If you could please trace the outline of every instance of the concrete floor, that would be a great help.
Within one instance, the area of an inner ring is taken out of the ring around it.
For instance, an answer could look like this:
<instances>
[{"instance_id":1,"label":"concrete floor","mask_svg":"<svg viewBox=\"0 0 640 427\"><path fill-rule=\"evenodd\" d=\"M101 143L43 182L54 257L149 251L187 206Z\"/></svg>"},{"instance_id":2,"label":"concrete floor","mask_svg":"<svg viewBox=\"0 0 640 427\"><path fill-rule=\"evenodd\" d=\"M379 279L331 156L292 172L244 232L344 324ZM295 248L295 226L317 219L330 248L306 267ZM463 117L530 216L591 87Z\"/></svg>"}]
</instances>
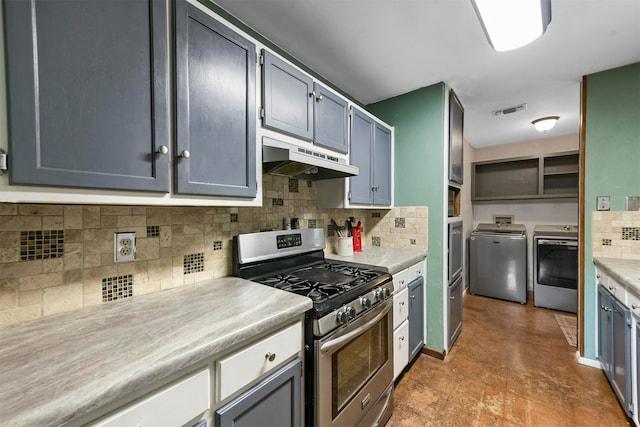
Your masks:
<instances>
[{"instance_id":1,"label":"concrete floor","mask_svg":"<svg viewBox=\"0 0 640 427\"><path fill-rule=\"evenodd\" d=\"M554 316L556 311L510 302L472 295L464 295L463 329L447 358L443 361L421 354L396 382L394 413L386 427L425 426L554 426L604 426L608 427L633 425L625 415L606 378L601 370L580 365L576 361L576 348L569 346Z\"/></svg>"}]
</instances>

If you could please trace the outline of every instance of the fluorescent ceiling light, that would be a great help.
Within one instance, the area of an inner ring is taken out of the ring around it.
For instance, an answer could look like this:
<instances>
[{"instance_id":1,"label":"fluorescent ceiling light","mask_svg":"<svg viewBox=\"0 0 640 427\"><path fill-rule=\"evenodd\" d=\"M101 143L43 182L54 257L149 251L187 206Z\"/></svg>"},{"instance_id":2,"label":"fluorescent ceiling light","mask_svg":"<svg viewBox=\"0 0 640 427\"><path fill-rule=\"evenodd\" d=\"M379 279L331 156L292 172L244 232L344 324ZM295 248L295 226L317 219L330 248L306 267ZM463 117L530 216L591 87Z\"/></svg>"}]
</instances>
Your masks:
<instances>
[{"instance_id":1,"label":"fluorescent ceiling light","mask_svg":"<svg viewBox=\"0 0 640 427\"><path fill-rule=\"evenodd\" d=\"M531 121L537 131L541 132L545 132L550 130L554 127L556 123L560 116L547 116L549 117L544 117Z\"/></svg>"},{"instance_id":2,"label":"fluorescent ceiling light","mask_svg":"<svg viewBox=\"0 0 640 427\"><path fill-rule=\"evenodd\" d=\"M551 0L471 0L472 3L490 43L495 50L499 52L512 50L523 46L535 40L543 34L551 20Z\"/></svg>"}]
</instances>

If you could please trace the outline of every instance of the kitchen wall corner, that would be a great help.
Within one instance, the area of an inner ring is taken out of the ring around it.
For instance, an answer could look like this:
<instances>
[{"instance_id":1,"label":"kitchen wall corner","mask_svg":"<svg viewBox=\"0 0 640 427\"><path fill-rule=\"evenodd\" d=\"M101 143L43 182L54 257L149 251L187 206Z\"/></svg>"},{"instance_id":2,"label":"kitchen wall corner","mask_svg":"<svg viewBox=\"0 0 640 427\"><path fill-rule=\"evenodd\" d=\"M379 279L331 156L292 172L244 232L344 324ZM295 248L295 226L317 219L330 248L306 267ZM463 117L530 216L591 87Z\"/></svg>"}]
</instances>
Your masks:
<instances>
[{"instance_id":1,"label":"kitchen wall corner","mask_svg":"<svg viewBox=\"0 0 640 427\"><path fill-rule=\"evenodd\" d=\"M0 325L7 325L172 288L232 274L232 238L235 234L282 229L284 217L298 217L301 228L322 227L327 237L327 250L332 250L334 232L328 227L331 217L341 224L350 216L363 223L363 251L372 246L421 250L426 251L428 244L428 207L399 207L391 210L359 209L316 209L316 190L313 182L265 174L263 178L263 207L184 207L18 204L0 203ZM113 236L116 231L135 231L137 238L137 255L135 262L113 263Z\"/></svg>"}]
</instances>

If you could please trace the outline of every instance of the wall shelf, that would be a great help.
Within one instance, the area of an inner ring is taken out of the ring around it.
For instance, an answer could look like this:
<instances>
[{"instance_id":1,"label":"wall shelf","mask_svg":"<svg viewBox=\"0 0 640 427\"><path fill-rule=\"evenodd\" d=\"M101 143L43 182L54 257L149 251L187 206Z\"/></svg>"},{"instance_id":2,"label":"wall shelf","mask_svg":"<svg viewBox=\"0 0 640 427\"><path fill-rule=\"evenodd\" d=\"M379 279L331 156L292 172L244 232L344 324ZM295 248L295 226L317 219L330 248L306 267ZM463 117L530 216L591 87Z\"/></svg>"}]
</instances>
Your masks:
<instances>
[{"instance_id":1,"label":"wall shelf","mask_svg":"<svg viewBox=\"0 0 640 427\"><path fill-rule=\"evenodd\" d=\"M533 156L478 162L472 164L472 193L473 201L485 201L531 199L560 198L573 198L578 197L579 181L579 155L576 151L537 156Z\"/></svg>"}]
</instances>

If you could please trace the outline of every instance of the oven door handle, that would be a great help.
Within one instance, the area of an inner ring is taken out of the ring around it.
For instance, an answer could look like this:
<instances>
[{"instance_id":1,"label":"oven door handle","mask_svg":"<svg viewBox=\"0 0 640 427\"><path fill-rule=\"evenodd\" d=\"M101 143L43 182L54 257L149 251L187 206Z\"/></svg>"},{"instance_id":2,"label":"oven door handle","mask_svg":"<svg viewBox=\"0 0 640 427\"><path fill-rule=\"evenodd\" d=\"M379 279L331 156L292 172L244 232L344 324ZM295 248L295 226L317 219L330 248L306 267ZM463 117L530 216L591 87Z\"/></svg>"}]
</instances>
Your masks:
<instances>
[{"instance_id":1,"label":"oven door handle","mask_svg":"<svg viewBox=\"0 0 640 427\"><path fill-rule=\"evenodd\" d=\"M319 347L322 352L326 352L343 343L349 341L353 337L361 333L366 330L386 316L390 310L391 305L387 304L387 306L380 313L370 320L364 324L349 332L334 339L328 341L324 343Z\"/></svg>"},{"instance_id":2,"label":"oven door handle","mask_svg":"<svg viewBox=\"0 0 640 427\"><path fill-rule=\"evenodd\" d=\"M372 425L372 427L378 427L385 413L386 412L390 402L393 388L391 387L390 387L386 389L385 396L385 402L379 414L375 420Z\"/></svg>"}]
</instances>

